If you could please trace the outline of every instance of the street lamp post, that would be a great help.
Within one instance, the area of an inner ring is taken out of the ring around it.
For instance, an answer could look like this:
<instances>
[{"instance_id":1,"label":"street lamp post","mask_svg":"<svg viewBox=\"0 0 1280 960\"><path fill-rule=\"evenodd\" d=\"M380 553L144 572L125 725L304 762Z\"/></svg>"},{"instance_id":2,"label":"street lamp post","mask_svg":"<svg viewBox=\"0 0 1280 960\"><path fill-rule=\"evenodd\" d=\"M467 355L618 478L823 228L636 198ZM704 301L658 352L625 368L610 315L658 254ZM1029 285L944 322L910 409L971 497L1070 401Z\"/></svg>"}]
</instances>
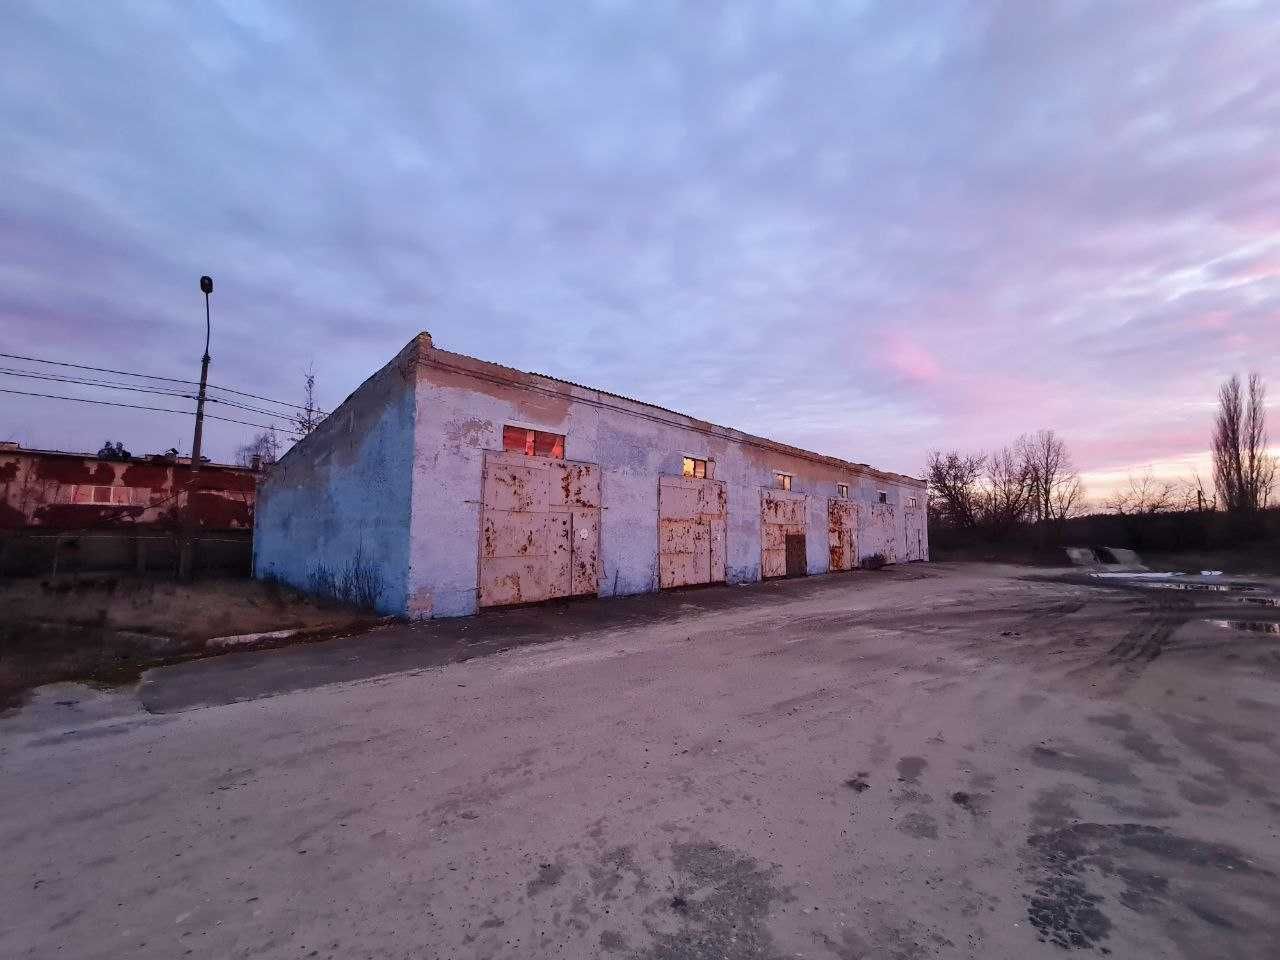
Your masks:
<instances>
[{"instance_id":1,"label":"street lamp post","mask_svg":"<svg viewBox=\"0 0 1280 960\"><path fill-rule=\"evenodd\" d=\"M191 508L191 496L194 491L201 463L202 433L208 369L211 358L209 352L211 330L209 297L213 289L213 279L206 275L200 278L200 289L204 294L206 309L206 342L202 360L201 373L197 398L197 406L186 500L183 511L184 535L179 558L179 579L188 580L192 575L195 523Z\"/></svg>"},{"instance_id":2,"label":"street lamp post","mask_svg":"<svg viewBox=\"0 0 1280 960\"><path fill-rule=\"evenodd\" d=\"M206 309L206 342L202 360L192 452L192 474L199 470L201 452L204 406L206 397L207 374L211 358L209 353L210 337L210 318L209 297L213 289L213 279L207 275L200 278L200 289L204 293Z\"/></svg>"}]
</instances>

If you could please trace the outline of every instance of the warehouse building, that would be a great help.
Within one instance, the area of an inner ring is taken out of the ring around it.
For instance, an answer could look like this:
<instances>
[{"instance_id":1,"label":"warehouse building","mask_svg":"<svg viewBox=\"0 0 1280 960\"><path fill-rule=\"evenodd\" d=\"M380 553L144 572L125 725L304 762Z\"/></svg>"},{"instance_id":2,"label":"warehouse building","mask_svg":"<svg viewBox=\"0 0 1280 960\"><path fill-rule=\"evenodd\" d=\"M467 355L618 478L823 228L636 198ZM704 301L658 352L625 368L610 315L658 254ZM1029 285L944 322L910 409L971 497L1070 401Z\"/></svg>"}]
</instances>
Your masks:
<instances>
[{"instance_id":1,"label":"warehouse building","mask_svg":"<svg viewBox=\"0 0 1280 960\"><path fill-rule=\"evenodd\" d=\"M482 608L574 596L612 596L716 582L738 582L849 570L876 553L892 563L928 559L924 482L785 445L603 391L441 350L422 332L275 465L258 492L254 542L256 575L375 606L383 612L418 617L468 615Z\"/></svg>"}]
</instances>

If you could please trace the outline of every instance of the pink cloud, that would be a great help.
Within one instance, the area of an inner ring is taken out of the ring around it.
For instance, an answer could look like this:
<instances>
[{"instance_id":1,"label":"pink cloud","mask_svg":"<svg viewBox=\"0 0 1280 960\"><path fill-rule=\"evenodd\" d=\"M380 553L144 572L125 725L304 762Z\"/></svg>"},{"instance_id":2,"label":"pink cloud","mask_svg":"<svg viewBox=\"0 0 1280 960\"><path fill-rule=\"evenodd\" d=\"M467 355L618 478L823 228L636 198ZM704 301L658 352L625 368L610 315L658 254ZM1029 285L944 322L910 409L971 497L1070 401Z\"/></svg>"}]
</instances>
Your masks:
<instances>
[{"instance_id":1,"label":"pink cloud","mask_svg":"<svg viewBox=\"0 0 1280 960\"><path fill-rule=\"evenodd\" d=\"M1224 330L1230 326L1232 319L1231 315L1225 311L1212 311L1189 319L1188 324L1194 328L1205 330Z\"/></svg>"},{"instance_id":2,"label":"pink cloud","mask_svg":"<svg viewBox=\"0 0 1280 960\"><path fill-rule=\"evenodd\" d=\"M907 334L891 333L884 337L879 357L884 366L910 381L921 383L933 383L940 380L942 372L941 364L928 350Z\"/></svg>"}]
</instances>

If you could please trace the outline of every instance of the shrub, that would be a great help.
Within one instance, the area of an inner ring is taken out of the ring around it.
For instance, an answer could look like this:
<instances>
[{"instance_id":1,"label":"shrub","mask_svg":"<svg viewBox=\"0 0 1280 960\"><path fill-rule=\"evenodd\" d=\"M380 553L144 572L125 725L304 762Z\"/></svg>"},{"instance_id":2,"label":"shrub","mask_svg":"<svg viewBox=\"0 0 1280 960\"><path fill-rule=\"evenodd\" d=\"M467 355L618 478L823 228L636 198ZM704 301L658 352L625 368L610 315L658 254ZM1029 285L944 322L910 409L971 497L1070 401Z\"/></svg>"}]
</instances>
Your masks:
<instances>
[{"instance_id":1,"label":"shrub","mask_svg":"<svg viewBox=\"0 0 1280 960\"><path fill-rule=\"evenodd\" d=\"M383 578L379 569L364 558L362 547L358 547L353 556L344 567L336 571L324 564L316 564L309 570L308 583L310 592L335 599L359 607L371 609L376 608L378 600L384 588Z\"/></svg>"}]
</instances>

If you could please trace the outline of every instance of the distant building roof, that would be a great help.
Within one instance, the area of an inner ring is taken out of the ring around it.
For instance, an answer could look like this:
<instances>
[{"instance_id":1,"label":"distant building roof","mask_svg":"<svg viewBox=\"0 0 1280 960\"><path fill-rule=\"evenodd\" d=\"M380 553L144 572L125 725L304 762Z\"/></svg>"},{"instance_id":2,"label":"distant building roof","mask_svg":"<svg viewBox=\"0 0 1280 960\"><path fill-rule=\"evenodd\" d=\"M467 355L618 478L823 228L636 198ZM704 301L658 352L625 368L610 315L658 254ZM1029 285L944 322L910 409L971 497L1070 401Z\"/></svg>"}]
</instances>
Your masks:
<instances>
[{"instance_id":1,"label":"distant building roof","mask_svg":"<svg viewBox=\"0 0 1280 960\"><path fill-rule=\"evenodd\" d=\"M87 452L62 451L23 447L20 443L12 441L0 442L0 454L27 454L44 456L102 460L109 462L130 463L169 463L177 465L191 465L191 457L171 457L161 453L140 456L100 457L97 453ZM206 467L251 472L253 468L236 464L218 463L202 457L201 469Z\"/></svg>"}]
</instances>

